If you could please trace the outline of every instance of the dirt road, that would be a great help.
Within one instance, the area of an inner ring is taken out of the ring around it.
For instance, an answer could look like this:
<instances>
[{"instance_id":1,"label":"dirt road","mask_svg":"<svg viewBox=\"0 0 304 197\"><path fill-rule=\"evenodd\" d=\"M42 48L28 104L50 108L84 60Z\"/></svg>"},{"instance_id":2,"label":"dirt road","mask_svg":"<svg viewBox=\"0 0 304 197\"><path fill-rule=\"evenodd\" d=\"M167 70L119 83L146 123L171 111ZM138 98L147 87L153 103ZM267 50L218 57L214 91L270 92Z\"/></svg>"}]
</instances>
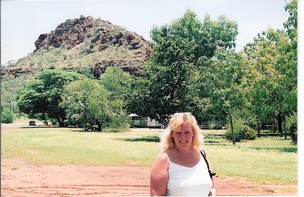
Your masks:
<instances>
[{"instance_id":1,"label":"dirt road","mask_svg":"<svg viewBox=\"0 0 304 197\"><path fill-rule=\"evenodd\" d=\"M6 197L25 197L62 196L60 197L81 196L149 196L149 178L150 168L134 166L90 166L70 165L66 166L46 165L37 165L21 159L1 159L1 196ZM290 187L295 191L297 190L296 186L284 186L267 185L259 186L250 182L229 180L216 177L217 195L231 196L244 195L248 196L255 195L261 196L264 195L272 196L285 195L297 195L297 193L290 193Z\"/></svg>"}]
</instances>

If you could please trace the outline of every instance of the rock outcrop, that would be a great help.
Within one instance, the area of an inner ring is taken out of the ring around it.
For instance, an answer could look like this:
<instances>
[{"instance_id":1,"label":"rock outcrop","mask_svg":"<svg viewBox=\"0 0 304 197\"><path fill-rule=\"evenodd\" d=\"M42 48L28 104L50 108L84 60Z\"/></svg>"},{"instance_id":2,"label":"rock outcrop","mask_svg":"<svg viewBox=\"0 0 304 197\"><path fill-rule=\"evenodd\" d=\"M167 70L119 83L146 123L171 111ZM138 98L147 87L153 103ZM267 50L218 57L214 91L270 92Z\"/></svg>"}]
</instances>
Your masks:
<instances>
[{"instance_id":1,"label":"rock outcrop","mask_svg":"<svg viewBox=\"0 0 304 197\"><path fill-rule=\"evenodd\" d=\"M125 71L134 74L138 74L149 58L151 50L147 42L142 36L106 21L94 18L90 16L86 17L82 17L74 19L69 19L57 26L54 30L49 33L42 33L35 42L35 50L24 58L19 59L14 66L6 67L1 68L2 74L9 74L16 75L29 72L60 68L65 69L74 69L78 68L82 69L89 68L91 71L103 73L107 66L119 65Z\"/></svg>"}]
</instances>

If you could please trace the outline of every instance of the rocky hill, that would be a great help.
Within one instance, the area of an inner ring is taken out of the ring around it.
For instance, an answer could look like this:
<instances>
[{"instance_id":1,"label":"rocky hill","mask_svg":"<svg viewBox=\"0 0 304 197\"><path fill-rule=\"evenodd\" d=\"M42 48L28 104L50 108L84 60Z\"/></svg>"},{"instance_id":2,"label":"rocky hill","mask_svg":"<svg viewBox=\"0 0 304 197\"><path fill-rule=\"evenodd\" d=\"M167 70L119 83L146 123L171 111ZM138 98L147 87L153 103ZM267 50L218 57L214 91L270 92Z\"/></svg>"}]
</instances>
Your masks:
<instances>
[{"instance_id":1,"label":"rocky hill","mask_svg":"<svg viewBox=\"0 0 304 197\"><path fill-rule=\"evenodd\" d=\"M18 60L16 64L12 66L2 68L2 74L17 75L24 73L33 73L33 71L42 71L46 69L54 69L58 68L69 69L90 69L92 73L103 73L107 66L111 66L115 65L120 66L122 70L129 72L133 74L137 74L149 58L150 54L150 48L147 42L142 36L106 21L94 18L90 16L86 17L82 17L74 19L69 19L57 26L56 29L48 33L41 34L35 42L36 49L31 53L25 57Z\"/></svg>"}]
</instances>

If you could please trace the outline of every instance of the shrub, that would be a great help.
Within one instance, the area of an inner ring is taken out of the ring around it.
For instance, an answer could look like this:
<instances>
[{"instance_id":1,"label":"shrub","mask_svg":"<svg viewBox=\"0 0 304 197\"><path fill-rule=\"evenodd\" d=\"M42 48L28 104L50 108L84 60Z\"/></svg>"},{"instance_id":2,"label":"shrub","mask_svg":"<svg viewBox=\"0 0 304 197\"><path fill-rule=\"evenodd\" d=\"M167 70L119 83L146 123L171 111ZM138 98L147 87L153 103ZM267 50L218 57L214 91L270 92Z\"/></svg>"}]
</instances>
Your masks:
<instances>
[{"instance_id":1,"label":"shrub","mask_svg":"<svg viewBox=\"0 0 304 197\"><path fill-rule=\"evenodd\" d=\"M84 15L80 15L80 20L85 20L86 17Z\"/></svg>"},{"instance_id":2,"label":"shrub","mask_svg":"<svg viewBox=\"0 0 304 197\"><path fill-rule=\"evenodd\" d=\"M4 109L1 114L1 123L12 123L13 121L13 113L10 111L6 109Z\"/></svg>"},{"instance_id":3,"label":"shrub","mask_svg":"<svg viewBox=\"0 0 304 197\"><path fill-rule=\"evenodd\" d=\"M90 32L88 32L87 35L88 38L92 37L92 33Z\"/></svg>"},{"instance_id":4,"label":"shrub","mask_svg":"<svg viewBox=\"0 0 304 197\"><path fill-rule=\"evenodd\" d=\"M89 45L90 49L93 49L95 45L93 44L91 44Z\"/></svg>"},{"instance_id":5,"label":"shrub","mask_svg":"<svg viewBox=\"0 0 304 197\"><path fill-rule=\"evenodd\" d=\"M100 34L98 34L94 35L95 36L91 39L91 43L92 41L93 43L100 39Z\"/></svg>"},{"instance_id":6,"label":"shrub","mask_svg":"<svg viewBox=\"0 0 304 197\"><path fill-rule=\"evenodd\" d=\"M245 126L243 128L235 131L235 140L236 142L240 142L242 140L255 140L256 138L256 131L253 129L249 127ZM227 140L231 140L232 142L232 133L230 129L229 128L225 134Z\"/></svg>"},{"instance_id":7,"label":"shrub","mask_svg":"<svg viewBox=\"0 0 304 197\"><path fill-rule=\"evenodd\" d=\"M132 45L128 45L128 49L131 50L135 49L134 48Z\"/></svg>"},{"instance_id":8,"label":"shrub","mask_svg":"<svg viewBox=\"0 0 304 197\"><path fill-rule=\"evenodd\" d=\"M102 27L98 26L97 28L96 26L95 33L95 34L99 32L99 31L103 29Z\"/></svg>"},{"instance_id":9,"label":"shrub","mask_svg":"<svg viewBox=\"0 0 304 197\"><path fill-rule=\"evenodd\" d=\"M35 64L36 63L32 60L30 63L30 67L34 66Z\"/></svg>"},{"instance_id":10,"label":"shrub","mask_svg":"<svg viewBox=\"0 0 304 197\"><path fill-rule=\"evenodd\" d=\"M242 140L255 140L256 136L256 131L249 126L251 121L248 121L248 118L244 117L244 115L242 112L238 111L237 111L233 114L234 120L234 128L235 140L236 142L240 142ZM231 140L232 142L232 136L230 125L229 123L227 131L225 134L227 140Z\"/></svg>"},{"instance_id":11,"label":"shrub","mask_svg":"<svg viewBox=\"0 0 304 197\"><path fill-rule=\"evenodd\" d=\"M124 129L129 128L128 119L128 117L127 117L116 115L109 117L109 121L107 126L108 128L112 128L119 129L117 128Z\"/></svg>"},{"instance_id":12,"label":"shrub","mask_svg":"<svg viewBox=\"0 0 304 197\"><path fill-rule=\"evenodd\" d=\"M253 129L249 127L247 127L243 132L243 139L250 140L255 140L256 138L256 132L257 134L256 130Z\"/></svg>"},{"instance_id":13,"label":"shrub","mask_svg":"<svg viewBox=\"0 0 304 197\"><path fill-rule=\"evenodd\" d=\"M81 54L89 54L93 51L91 51L91 47L89 46L87 46L81 49Z\"/></svg>"},{"instance_id":14,"label":"shrub","mask_svg":"<svg viewBox=\"0 0 304 197\"><path fill-rule=\"evenodd\" d=\"M227 130L227 132L225 134L226 139L230 141L232 141L233 140L233 136L231 131L229 130ZM235 142L240 142L241 140L241 138L238 132L236 132L234 133L235 137Z\"/></svg>"}]
</instances>

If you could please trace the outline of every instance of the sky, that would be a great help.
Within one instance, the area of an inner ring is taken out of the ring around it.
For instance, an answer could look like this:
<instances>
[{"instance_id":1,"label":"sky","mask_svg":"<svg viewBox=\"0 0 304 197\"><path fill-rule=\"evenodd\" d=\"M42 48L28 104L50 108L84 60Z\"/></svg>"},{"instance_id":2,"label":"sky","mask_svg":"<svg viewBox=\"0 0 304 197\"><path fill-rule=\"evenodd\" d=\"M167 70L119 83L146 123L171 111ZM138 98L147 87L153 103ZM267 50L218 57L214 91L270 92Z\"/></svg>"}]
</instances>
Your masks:
<instances>
[{"instance_id":1,"label":"sky","mask_svg":"<svg viewBox=\"0 0 304 197\"><path fill-rule=\"evenodd\" d=\"M276 29L283 29L283 23L288 19L288 13L284 10L285 0L101 0L97 1L87 0L70 0L62 1L56 0L24 1L18 0L14 1L10 0L1 1L1 66L12 60L16 61L32 52L35 48L34 42L36 41L40 34L48 33L55 29L58 25L69 19L79 18L80 15L87 16L91 16L102 19L123 27L142 36L147 40L150 40L150 31L154 25L158 27L170 23L174 20L182 17L187 9L193 10L202 21L206 14L209 14L213 20L217 20L220 15L226 16L229 20L237 22L239 34L236 39L236 51L241 50L245 44L252 42L255 36L270 27Z\"/></svg>"}]
</instances>

